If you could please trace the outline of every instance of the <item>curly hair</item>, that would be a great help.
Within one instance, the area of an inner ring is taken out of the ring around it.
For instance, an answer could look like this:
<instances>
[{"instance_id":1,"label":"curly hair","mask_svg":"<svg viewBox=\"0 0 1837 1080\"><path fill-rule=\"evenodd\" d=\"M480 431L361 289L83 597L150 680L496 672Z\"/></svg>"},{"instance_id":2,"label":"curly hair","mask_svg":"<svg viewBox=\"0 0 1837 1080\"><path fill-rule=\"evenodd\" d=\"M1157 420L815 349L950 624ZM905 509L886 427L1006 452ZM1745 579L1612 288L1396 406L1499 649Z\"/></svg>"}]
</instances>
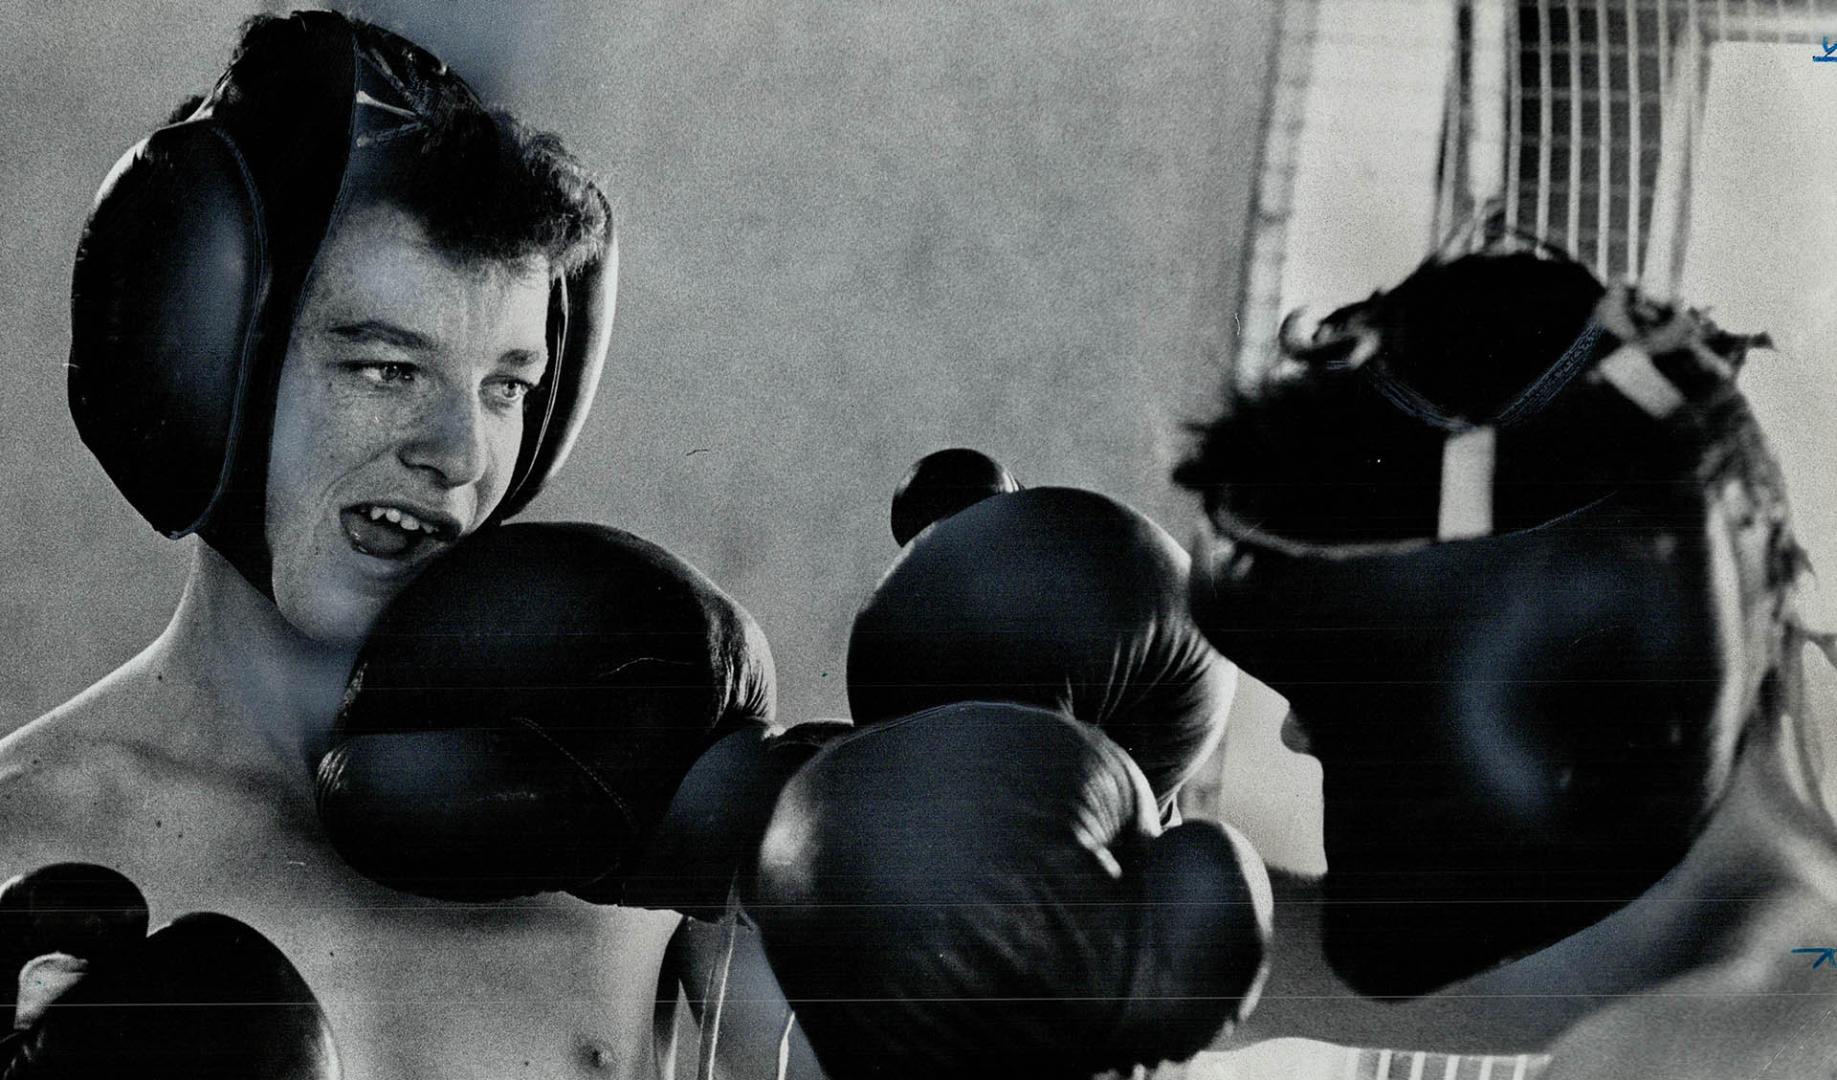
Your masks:
<instances>
[{"instance_id":1,"label":"curly hair","mask_svg":"<svg viewBox=\"0 0 1837 1080\"><path fill-rule=\"evenodd\" d=\"M601 254L610 234L610 210L591 174L566 150L557 135L528 127L503 110L486 107L460 77L419 46L373 24L350 19L358 49L412 113L412 121L357 140L350 167L349 194L352 206L387 203L414 215L440 250L465 263L545 258L553 274L566 274ZM245 22L229 70L254 74L274 56L295 47L293 20L260 14Z\"/></svg>"},{"instance_id":2,"label":"curly hair","mask_svg":"<svg viewBox=\"0 0 1837 1080\"><path fill-rule=\"evenodd\" d=\"M1283 332L1276 361L1255 379L1230 384L1217 417L1195 427L1196 448L1174 471L1175 482L1202 495L1207 513L1309 543L1331 545L1415 540L1435 536L1442 448L1449 432L1464 425L1498 423L1503 430L1495 470L1495 532L1551 526L1578 509L1611 500L1615 527L1682 523L1701 513L1703 489L1736 481L1759 513L1776 521L1770 584L1783 585L1803 558L1789 531L1780 469L1733 378L1748 349L1767 340L1724 333L1695 311L1682 312L1626 294L1645 320L1690 327L1690 339L1654 358L1654 366L1691 391L1691 406L1660 422L1595 373L1624 342L1601 321L1608 290L1575 261L1511 249L1430 260L1394 288L1330 313L1310 336ZM1691 360L1693 347L1725 373L1705 376ZM1500 419L1525 400L1536 406Z\"/></svg>"}]
</instances>

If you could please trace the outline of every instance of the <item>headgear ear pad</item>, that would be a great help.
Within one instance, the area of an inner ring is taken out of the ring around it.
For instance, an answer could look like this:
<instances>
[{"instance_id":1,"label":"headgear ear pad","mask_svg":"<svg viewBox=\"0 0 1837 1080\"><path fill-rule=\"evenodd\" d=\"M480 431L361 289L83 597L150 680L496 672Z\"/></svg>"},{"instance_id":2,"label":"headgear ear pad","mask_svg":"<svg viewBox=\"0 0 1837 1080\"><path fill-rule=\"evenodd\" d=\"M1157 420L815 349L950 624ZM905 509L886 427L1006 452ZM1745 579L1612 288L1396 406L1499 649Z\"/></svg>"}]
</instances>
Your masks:
<instances>
[{"instance_id":1,"label":"headgear ear pad","mask_svg":"<svg viewBox=\"0 0 1837 1080\"><path fill-rule=\"evenodd\" d=\"M269 591L268 557L260 529L275 389L296 312L316 257L350 195L353 155L367 142L382 142L420 121L409 88L437 78L464 87L439 61L406 41L369 27L417 70L396 73L379 50L365 47L352 23L333 12L300 12L267 28L266 47L241 53L195 113L161 129L128 151L103 183L79 246L73 281L69 403L80 435L128 500L155 528L173 538L201 531L262 591ZM520 510L560 466L584 422L604 362L616 283L616 258L608 241L605 255L555 283L551 299L552 356L547 375L527 406L523 448L497 517Z\"/></svg>"},{"instance_id":2,"label":"headgear ear pad","mask_svg":"<svg viewBox=\"0 0 1837 1080\"><path fill-rule=\"evenodd\" d=\"M551 294L551 364L526 413L524 438L512 484L493 516L499 520L521 511L562 467L584 426L599 383L608 349L614 317L619 261L616 235L608 234L602 254L556 282ZM610 207L606 207L606 221L612 221ZM605 197L595 192L603 207Z\"/></svg>"}]
</instances>

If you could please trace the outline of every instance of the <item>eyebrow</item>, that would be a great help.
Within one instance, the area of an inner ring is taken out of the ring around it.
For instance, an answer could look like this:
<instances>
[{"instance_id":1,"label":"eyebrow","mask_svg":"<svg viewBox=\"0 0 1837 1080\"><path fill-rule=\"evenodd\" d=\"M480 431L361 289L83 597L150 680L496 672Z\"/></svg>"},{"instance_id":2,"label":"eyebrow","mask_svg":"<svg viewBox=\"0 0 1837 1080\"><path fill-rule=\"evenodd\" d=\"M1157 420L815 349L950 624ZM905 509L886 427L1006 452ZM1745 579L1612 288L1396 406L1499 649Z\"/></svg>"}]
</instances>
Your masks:
<instances>
[{"instance_id":1,"label":"eyebrow","mask_svg":"<svg viewBox=\"0 0 1837 1080\"><path fill-rule=\"evenodd\" d=\"M329 334L349 342L367 342L380 343L409 351L430 352L436 348L434 340L425 334L386 321L371 319L348 323L337 324L327 328ZM547 359L546 353L523 349L510 349L500 356L499 361L519 369L542 365Z\"/></svg>"},{"instance_id":2,"label":"eyebrow","mask_svg":"<svg viewBox=\"0 0 1837 1080\"><path fill-rule=\"evenodd\" d=\"M357 342L375 342L413 351L432 351L435 343L428 336L392 323L373 319L334 325L328 328L327 332L346 341Z\"/></svg>"}]
</instances>

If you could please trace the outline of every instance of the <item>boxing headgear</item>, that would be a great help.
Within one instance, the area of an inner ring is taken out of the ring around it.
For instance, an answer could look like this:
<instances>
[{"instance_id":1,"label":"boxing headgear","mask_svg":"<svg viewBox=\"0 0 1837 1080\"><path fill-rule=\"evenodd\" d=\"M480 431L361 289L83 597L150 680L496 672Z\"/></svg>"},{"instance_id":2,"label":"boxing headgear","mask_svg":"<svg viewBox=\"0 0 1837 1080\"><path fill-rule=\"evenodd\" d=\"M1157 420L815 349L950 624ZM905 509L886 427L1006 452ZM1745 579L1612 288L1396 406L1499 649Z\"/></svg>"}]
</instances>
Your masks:
<instances>
[{"instance_id":1,"label":"boxing headgear","mask_svg":"<svg viewBox=\"0 0 1837 1080\"><path fill-rule=\"evenodd\" d=\"M458 77L413 43L334 13L313 11L265 24L260 47L245 48L196 110L131 147L103 182L79 245L73 279L69 403L80 435L124 495L157 530L173 538L199 531L265 593L270 590L268 556L262 537L263 491L277 380L297 310L320 249L360 184L388 188L388 179L365 175L380 149L424 133L437 106L443 123L457 110L503 139L510 137ZM498 519L517 513L561 466L584 422L605 359L616 287L616 257L608 213L603 254L557 279L550 293L551 360L541 384L527 399L523 444Z\"/></svg>"},{"instance_id":2,"label":"boxing headgear","mask_svg":"<svg viewBox=\"0 0 1837 1080\"><path fill-rule=\"evenodd\" d=\"M1747 718L1763 705L1789 536L1771 462L1731 377L1753 340L1723 334L1695 313L1652 306L1623 289L1606 293L1577 265L1512 254L1431 264L1393 292L1336 314L1261 380L1235 396L1180 479L1205 492L1213 530L1194 560L1193 616L1225 655L1288 697L1324 773L1328 955L1346 978L1367 993L1415 994L1566 936L1638 895L1683 856L1725 787Z\"/></svg>"}]
</instances>

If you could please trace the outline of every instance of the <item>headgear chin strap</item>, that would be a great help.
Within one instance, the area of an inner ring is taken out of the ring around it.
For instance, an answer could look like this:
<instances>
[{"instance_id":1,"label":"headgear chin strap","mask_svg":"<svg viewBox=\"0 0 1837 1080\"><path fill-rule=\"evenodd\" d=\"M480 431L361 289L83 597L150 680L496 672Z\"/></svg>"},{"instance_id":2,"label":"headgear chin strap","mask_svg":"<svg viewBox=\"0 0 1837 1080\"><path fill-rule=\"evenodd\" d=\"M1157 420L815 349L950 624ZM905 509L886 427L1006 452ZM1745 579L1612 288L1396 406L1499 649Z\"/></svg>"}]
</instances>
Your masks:
<instances>
[{"instance_id":1,"label":"headgear chin strap","mask_svg":"<svg viewBox=\"0 0 1837 1080\"><path fill-rule=\"evenodd\" d=\"M463 82L423 49L374 27L366 30L389 44L394 60L367 46L342 14L299 11L271 29L270 46L239 55L195 113L142 139L121 158L103 183L80 242L73 279L69 403L81 437L131 504L159 531L174 538L197 532L272 599L270 555L265 537L265 482L276 389L290 333L318 253L340 219L369 149L414 136L426 127L416 89L433 82L457 88L487 117ZM590 407L607 349L618 272L608 214L606 254L556 282L551 297L553 356L542 384L528 400L524 438L510 487L494 516L500 519L521 510L563 464ZM386 191L388 180L365 179Z\"/></svg>"}]
</instances>

